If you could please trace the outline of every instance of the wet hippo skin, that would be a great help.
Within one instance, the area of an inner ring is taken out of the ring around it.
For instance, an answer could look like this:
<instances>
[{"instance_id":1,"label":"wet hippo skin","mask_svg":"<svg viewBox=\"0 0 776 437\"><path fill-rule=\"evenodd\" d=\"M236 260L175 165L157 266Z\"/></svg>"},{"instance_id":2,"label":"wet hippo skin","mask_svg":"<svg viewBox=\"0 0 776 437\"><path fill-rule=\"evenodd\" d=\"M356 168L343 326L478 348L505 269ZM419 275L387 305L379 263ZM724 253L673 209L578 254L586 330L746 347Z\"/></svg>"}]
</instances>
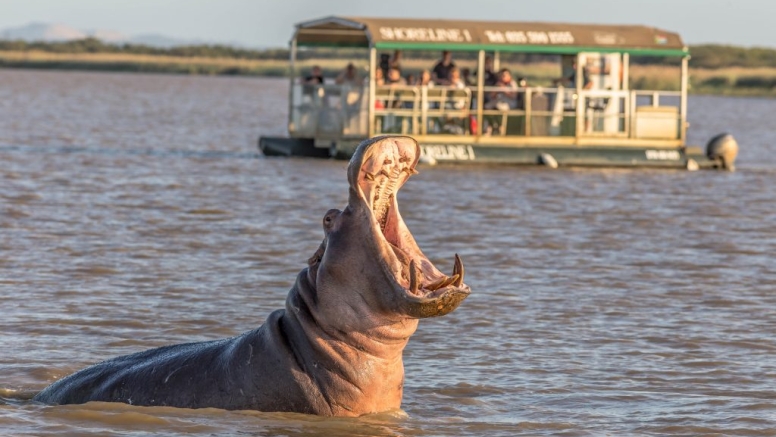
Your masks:
<instances>
[{"instance_id":1,"label":"wet hippo skin","mask_svg":"<svg viewBox=\"0 0 776 437\"><path fill-rule=\"evenodd\" d=\"M464 266L456 254L452 276L441 273L420 250L399 213L396 193L414 172L419 158L419 146L412 137L376 137L360 144L348 167L349 197L345 210L329 210L323 217L324 239L306 268L299 273L287 297L285 308L271 313L261 327L230 339L167 346L105 361L58 380L35 396L35 401L51 404L74 404L92 401L122 402L135 405L198 408L208 407L306 413L331 416L354 416L397 409L401 406L404 376L402 353L420 318L442 316L454 310L471 293L464 281Z\"/></svg>"}]
</instances>

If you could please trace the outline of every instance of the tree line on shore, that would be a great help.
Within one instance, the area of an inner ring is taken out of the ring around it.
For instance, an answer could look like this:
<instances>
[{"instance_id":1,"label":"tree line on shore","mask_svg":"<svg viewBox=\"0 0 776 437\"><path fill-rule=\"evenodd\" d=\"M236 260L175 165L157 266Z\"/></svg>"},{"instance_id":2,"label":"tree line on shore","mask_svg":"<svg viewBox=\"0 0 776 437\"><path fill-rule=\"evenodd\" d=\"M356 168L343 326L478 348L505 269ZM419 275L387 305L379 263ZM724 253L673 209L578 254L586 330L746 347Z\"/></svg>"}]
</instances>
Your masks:
<instances>
[{"instance_id":1,"label":"tree line on shore","mask_svg":"<svg viewBox=\"0 0 776 437\"><path fill-rule=\"evenodd\" d=\"M288 59L289 53L288 49L282 48L254 49L220 45L194 45L163 48L137 44L115 44L107 43L95 38L84 39L61 42L0 41L0 51L36 51L77 54L88 53L104 53L188 57L223 58L253 60L281 60ZM750 48L726 45L705 44L690 46L692 68L715 69L729 67L756 68L768 67L776 68L776 48L754 47ZM299 50L298 59L323 58L363 57L364 49L343 49L317 48L310 50ZM534 62L551 60L552 55L525 54L505 54L501 57L506 56L517 62ZM672 65L677 63L675 58L634 57L630 60L635 64L659 64ZM434 59L439 56L438 51L413 51L412 57ZM459 58L476 58L476 52L458 53Z\"/></svg>"}]
</instances>

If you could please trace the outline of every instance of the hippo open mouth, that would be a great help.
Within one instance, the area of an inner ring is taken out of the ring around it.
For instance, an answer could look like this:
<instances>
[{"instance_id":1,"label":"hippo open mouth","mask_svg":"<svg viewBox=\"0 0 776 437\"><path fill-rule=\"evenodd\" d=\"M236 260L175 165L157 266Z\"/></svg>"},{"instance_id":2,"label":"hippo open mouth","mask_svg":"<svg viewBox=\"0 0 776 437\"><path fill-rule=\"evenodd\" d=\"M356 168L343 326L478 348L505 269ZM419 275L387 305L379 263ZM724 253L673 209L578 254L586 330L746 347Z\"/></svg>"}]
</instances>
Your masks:
<instances>
[{"instance_id":1,"label":"hippo open mouth","mask_svg":"<svg viewBox=\"0 0 776 437\"><path fill-rule=\"evenodd\" d=\"M375 137L371 143L352 159L348 173L351 191L356 193L359 201L371 214L373 236L377 243L385 270L404 291L406 303L413 303L420 308L408 312L419 317L443 315L455 309L470 292L470 288L464 284L464 267L460 258L456 253L451 276L444 274L423 254L400 215L397 200L397 193L410 176L417 173L416 167L421 151L416 141L409 137Z\"/></svg>"}]
</instances>

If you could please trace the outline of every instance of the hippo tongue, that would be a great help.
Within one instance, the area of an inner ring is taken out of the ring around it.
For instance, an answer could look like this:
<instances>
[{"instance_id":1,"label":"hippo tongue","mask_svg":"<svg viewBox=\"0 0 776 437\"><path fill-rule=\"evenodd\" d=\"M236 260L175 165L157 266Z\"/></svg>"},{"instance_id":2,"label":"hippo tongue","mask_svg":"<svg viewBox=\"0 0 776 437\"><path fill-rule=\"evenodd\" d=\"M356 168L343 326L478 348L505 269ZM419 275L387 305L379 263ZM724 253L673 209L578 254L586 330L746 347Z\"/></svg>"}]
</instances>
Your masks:
<instances>
[{"instance_id":1,"label":"hippo tongue","mask_svg":"<svg viewBox=\"0 0 776 437\"><path fill-rule=\"evenodd\" d=\"M417 173L415 169L419 156L419 147L413 138L406 137L378 137L359 147L350 164L348 174L351 190L351 204L365 204L374 220L374 227L379 227L379 234L394 256L385 260L400 286L406 289L409 295L426 301L437 298L453 290L468 294L468 287L463 284L464 269L460 259L456 254L452 276L448 276L440 272L420 250L399 213L396 195L398 191L410 176Z\"/></svg>"}]
</instances>

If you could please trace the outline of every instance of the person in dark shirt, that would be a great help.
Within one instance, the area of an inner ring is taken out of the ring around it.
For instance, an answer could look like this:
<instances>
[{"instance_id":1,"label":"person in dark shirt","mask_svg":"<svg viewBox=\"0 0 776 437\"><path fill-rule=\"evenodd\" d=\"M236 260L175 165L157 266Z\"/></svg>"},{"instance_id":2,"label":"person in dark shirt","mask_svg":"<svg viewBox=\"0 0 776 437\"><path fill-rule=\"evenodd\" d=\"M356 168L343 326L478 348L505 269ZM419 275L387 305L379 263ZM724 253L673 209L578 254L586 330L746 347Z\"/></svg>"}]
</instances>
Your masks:
<instances>
[{"instance_id":1,"label":"person in dark shirt","mask_svg":"<svg viewBox=\"0 0 776 437\"><path fill-rule=\"evenodd\" d=\"M319 66L316 65L312 67L311 74L307 76L303 79L302 83L306 85L323 85L324 81L321 70Z\"/></svg>"},{"instance_id":2,"label":"person in dark shirt","mask_svg":"<svg viewBox=\"0 0 776 437\"><path fill-rule=\"evenodd\" d=\"M391 58L390 54L386 53L380 54L379 69L382 70L383 77L387 77L391 64Z\"/></svg>"},{"instance_id":3,"label":"person in dark shirt","mask_svg":"<svg viewBox=\"0 0 776 437\"><path fill-rule=\"evenodd\" d=\"M572 71L569 76L560 78L553 81L555 86L565 86L575 88L576 84L577 65L576 60L572 63ZM590 79L589 71L586 65L582 70L582 89L592 89L593 83Z\"/></svg>"},{"instance_id":4,"label":"person in dark shirt","mask_svg":"<svg viewBox=\"0 0 776 437\"><path fill-rule=\"evenodd\" d=\"M402 54L401 50L395 50L393 54L389 60L389 68L395 68L399 70L401 73L401 62Z\"/></svg>"},{"instance_id":5,"label":"person in dark shirt","mask_svg":"<svg viewBox=\"0 0 776 437\"><path fill-rule=\"evenodd\" d=\"M494 64L492 56L486 56L485 58L483 70L484 70L484 86L494 86L498 82L499 76L494 70L493 67ZM476 84L476 71L474 77L474 81Z\"/></svg>"},{"instance_id":6,"label":"person in dark shirt","mask_svg":"<svg viewBox=\"0 0 776 437\"><path fill-rule=\"evenodd\" d=\"M442 52L442 59L433 67L432 74L433 79L435 83L442 85L448 85L450 82L450 73L451 69L455 67L455 63L452 60L452 55L450 51L446 50Z\"/></svg>"}]
</instances>

